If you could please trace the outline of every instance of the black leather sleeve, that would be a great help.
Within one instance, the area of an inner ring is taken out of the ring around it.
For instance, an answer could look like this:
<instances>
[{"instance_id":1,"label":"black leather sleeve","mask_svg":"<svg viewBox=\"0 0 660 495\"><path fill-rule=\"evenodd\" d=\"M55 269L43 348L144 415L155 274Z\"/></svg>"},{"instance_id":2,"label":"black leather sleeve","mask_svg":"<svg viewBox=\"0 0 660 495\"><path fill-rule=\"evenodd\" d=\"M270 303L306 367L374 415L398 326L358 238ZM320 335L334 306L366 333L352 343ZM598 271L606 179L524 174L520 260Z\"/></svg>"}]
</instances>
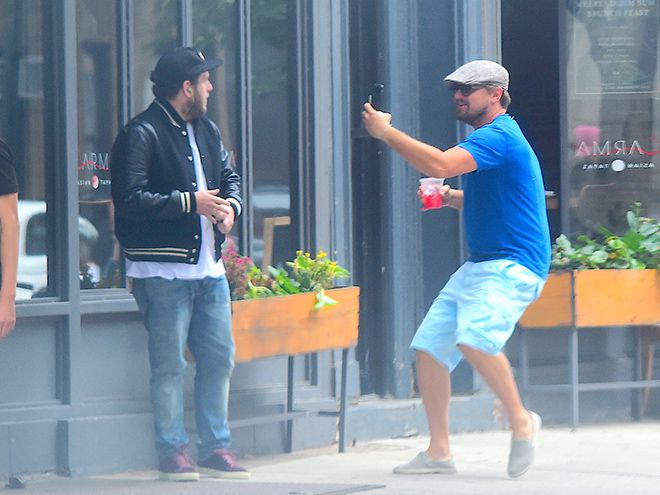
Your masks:
<instances>
[{"instance_id":1,"label":"black leather sleeve","mask_svg":"<svg viewBox=\"0 0 660 495\"><path fill-rule=\"evenodd\" d=\"M174 190L166 192L154 192L148 188L150 167L154 158L157 139L154 129L147 123L140 123L132 122L121 131L116 140L112 150L110 165L112 177L112 195L117 215L136 221L147 220L164 220L177 218L187 213L195 213L195 203L194 194Z\"/></svg>"},{"instance_id":2,"label":"black leather sleeve","mask_svg":"<svg viewBox=\"0 0 660 495\"><path fill-rule=\"evenodd\" d=\"M220 163L215 165L220 167L220 196L224 198L234 198L241 206L241 211L243 204L241 194L241 178L233 169L231 161L231 154L225 147L222 141L221 134L217 126L212 121L206 121L209 122L214 132L217 141L215 144L220 146ZM236 217L238 217L239 213L234 205L233 207Z\"/></svg>"}]
</instances>

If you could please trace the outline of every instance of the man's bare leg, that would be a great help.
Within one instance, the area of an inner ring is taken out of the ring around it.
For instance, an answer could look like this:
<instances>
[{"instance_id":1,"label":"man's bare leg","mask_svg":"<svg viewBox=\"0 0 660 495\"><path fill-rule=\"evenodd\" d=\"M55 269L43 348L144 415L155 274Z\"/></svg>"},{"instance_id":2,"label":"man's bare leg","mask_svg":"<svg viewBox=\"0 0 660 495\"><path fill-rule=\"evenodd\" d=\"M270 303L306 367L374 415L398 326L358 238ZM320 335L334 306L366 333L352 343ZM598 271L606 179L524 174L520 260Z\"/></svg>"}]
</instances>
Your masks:
<instances>
[{"instance_id":1,"label":"man's bare leg","mask_svg":"<svg viewBox=\"0 0 660 495\"><path fill-rule=\"evenodd\" d=\"M468 361L483 378L500 400L507 414L511 428L513 437L517 439L524 439L531 438L533 434L533 424L529 413L522 403L509 361L504 354L491 355L466 345L461 344L459 347L464 356Z\"/></svg>"},{"instance_id":2,"label":"man's bare leg","mask_svg":"<svg viewBox=\"0 0 660 495\"><path fill-rule=\"evenodd\" d=\"M449 372L447 368L439 363L427 353L422 351L416 351L416 357L418 382L428 422L430 434L430 441L427 454L432 460L441 461L451 458L451 451L449 443L449 402L451 394L451 385Z\"/></svg>"}]
</instances>

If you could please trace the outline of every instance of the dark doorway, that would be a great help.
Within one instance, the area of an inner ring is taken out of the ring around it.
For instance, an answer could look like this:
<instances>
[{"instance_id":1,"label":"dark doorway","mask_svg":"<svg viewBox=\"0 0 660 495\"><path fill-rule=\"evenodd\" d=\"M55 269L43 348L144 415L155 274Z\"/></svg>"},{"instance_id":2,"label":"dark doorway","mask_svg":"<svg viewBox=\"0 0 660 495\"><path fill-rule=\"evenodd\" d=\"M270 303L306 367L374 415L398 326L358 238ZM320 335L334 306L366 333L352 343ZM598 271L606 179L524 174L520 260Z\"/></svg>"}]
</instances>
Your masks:
<instances>
[{"instance_id":1,"label":"dark doorway","mask_svg":"<svg viewBox=\"0 0 660 495\"><path fill-rule=\"evenodd\" d=\"M360 313L360 334L357 351L360 368L361 394L393 395L400 397L415 394L413 380L399 380L403 374L414 371L414 353L407 347L418 324L439 290L460 263L460 232L457 213L446 211L425 213L418 225L393 238L405 256L413 257L423 268L419 277L409 273L394 281L391 274L390 245L386 234L396 210L392 206L390 198L378 194L378 186L392 181L383 162L384 147L366 134L361 122L362 105L370 93L374 95L376 108L389 111L410 95L393 93L391 65L396 63L389 38L402 20L392 17L393 5L379 0L362 0L350 3L350 29L352 156L354 259L353 273L356 282L361 288ZM456 122L450 109L451 101L441 79L454 68L455 38L454 1L420 0L416 3L414 37L418 48L409 55L416 58L413 66L416 71L418 100L409 102L416 108L406 108L419 122L419 132L416 137L444 149L456 143ZM473 379L471 370L455 373L454 390L458 393L471 393ZM394 326L392 320L397 304L412 306L418 314ZM405 185L411 189L401 193L415 196L415 181ZM379 95L374 86L381 83L391 85ZM407 293L405 287L416 289L421 284L421 294ZM405 215L416 215L421 213L406 209ZM394 119L403 119L401 107ZM422 245L420 250L415 236L419 236Z\"/></svg>"},{"instance_id":2,"label":"dark doorway","mask_svg":"<svg viewBox=\"0 0 660 495\"><path fill-rule=\"evenodd\" d=\"M360 363L360 389L362 394L376 393L382 395L386 393L385 340L379 331L384 315L383 301L379 285L381 260L379 200L374 197L373 187L380 183L378 161L378 144L368 136L361 123L361 107L379 78L379 65L381 61L378 38L381 2L377 0L364 0L350 3L350 58L351 62L352 160L354 247L354 262L353 273L355 281L361 288L360 303L360 332L357 350L357 357Z\"/></svg>"},{"instance_id":3,"label":"dark doorway","mask_svg":"<svg viewBox=\"0 0 660 495\"><path fill-rule=\"evenodd\" d=\"M559 12L560 4L554 0L506 0L501 3L502 13L502 63L510 71L510 89L512 101L509 111L516 119L536 152L542 167L546 190L559 194L561 161L560 138L559 41ZM558 201L550 201L548 212L552 240L560 234Z\"/></svg>"}]
</instances>

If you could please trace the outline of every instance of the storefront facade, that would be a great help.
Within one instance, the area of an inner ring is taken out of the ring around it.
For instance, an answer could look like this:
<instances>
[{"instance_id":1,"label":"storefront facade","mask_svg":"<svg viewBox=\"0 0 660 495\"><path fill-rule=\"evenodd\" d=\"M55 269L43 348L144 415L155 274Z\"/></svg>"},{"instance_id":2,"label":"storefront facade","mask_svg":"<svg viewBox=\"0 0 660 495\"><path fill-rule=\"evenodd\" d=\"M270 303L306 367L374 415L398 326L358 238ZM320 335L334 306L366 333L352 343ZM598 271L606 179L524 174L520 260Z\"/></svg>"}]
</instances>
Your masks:
<instances>
[{"instance_id":1,"label":"storefront facade","mask_svg":"<svg viewBox=\"0 0 660 495\"><path fill-rule=\"evenodd\" d=\"M163 50L178 45L194 45L208 55L224 59L224 65L212 75L214 87L209 112L222 130L223 138L244 181L245 213L235 232L234 245L261 266L264 253L264 217L289 216L288 232L278 235L272 259L273 264L293 257L296 248L331 251L342 265L350 266L349 221L344 218L350 210L348 129L344 124L348 98L345 1L314 4L300 1L168 0L100 0L24 1L2 0L0 28L2 134L15 150L20 189L19 208L22 229L16 330L0 344L0 474L44 470L65 473L108 471L155 464L148 390L149 375L145 333L127 285L120 250L114 237L109 168L109 151L120 126L152 102L150 73ZM281 410L285 399L286 358L236 366L230 412L234 419ZM329 375L334 354L301 359L299 400L334 401ZM236 429L233 440L238 453L282 451L282 424ZM334 435L331 428L315 442L331 443Z\"/></svg>"},{"instance_id":2,"label":"storefront facade","mask_svg":"<svg viewBox=\"0 0 660 495\"><path fill-rule=\"evenodd\" d=\"M658 8L656 0L636 0L640 14L626 17L629 34L603 41L608 28L595 1L537 2L549 20L545 28L552 36L537 47L548 61L541 70L529 71L529 54L519 42L531 33L529 2L474 0L0 0L0 132L14 149L17 159L22 229L17 329L0 346L0 474L47 470L72 474L149 467L154 464L145 333L124 276L121 254L113 233L108 163L111 145L120 126L152 101L149 75L162 51L184 43L225 61L214 74L209 114L218 124L244 183L245 213L235 232L236 247L260 265L264 258L264 218L288 217L289 225L276 232L272 264L291 258L297 248L328 251L354 274L351 282L362 286L360 341L349 367L351 395L370 394L398 399L415 397L414 357L406 346L433 296L466 255L459 214L445 210L420 214L415 193L418 176L400 158L366 136L360 124L360 106L376 84L383 84L380 105L393 113L397 126L440 147L450 147L470 131L456 122L441 78L462 62L478 58L502 60L512 71L513 108L541 158L547 187L559 195L559 209L549 212L554 234L577 232L588 222L598 221L593 204L623 205L598 187L599 199L581 200L586 182L609 173L625 180L625 199L637 197L658 217L658 174L653 159L658 143ZM236 418L281 411L285 400L286 358L237 365L232 384L230 416ZM337 352L299 357L299 400L334 405ZM234 442L237 452L259 454L282 451L284 424L235 429ZM294 448L330 444L335 438L334 419L307 419L297 425ZM482 385L466 366L454 375L454 392L473 397L489 416ZM639 77L626 79L612 67L614 59L639 69ZM558 93L541 105L538 82L543 81ZM616 39L629 48L607 49ZM607 164L593 171L583 164Z\"/></svg>"},{"instance_id":3,"label":"storefront facade","mask_svg":"<svg viewBox=\"0 0 660 495\"><path fill-rule=\"evenodd\" d=\"M546 189L556 193L547 206L553 240L562 232L574 240L581 234L596 238L602 226L619 236L628 229L626 214L638 202L643 216L660 218L660 175L657 158L660 153L660 72L658 68L660 60L660 8L657 0L580 0L527 2L523 0L501 1L502 61L511 71L512 113L532 143L543 167ZM639 373L641 351L637 341L638 328L586 328L580 331L579 380L586 382L635 380ZM531 381L540 384L567 381L567 329L534 333L530 353L534 365ZM582 394L582 421L629 419L636 417L635 405L641 396L637 390L620 392L594 391ZM536 393L527 398L531 406L544 412L544 420L567 423L567 393ZM652 391L647 415L658 416L658 394ZM516 362L519 348L517 335L508 346L509 356ZM657 365L652 364L653 376L657 376Z\"/></svg>"}]
</instances>

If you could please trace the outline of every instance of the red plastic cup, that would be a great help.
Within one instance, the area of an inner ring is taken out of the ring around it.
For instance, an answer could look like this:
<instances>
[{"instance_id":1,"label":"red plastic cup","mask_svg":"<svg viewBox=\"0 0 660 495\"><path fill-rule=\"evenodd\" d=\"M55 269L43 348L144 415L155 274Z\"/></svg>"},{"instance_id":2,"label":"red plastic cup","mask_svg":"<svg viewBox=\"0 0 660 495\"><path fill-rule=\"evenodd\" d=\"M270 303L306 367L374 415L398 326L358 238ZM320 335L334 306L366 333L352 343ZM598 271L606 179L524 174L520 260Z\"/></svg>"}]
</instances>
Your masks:
<instances>
[{"instance_id":1,"label":"red plastic cup","mask_svg":"<svg viewBox=\"0 0 660 495\"><path fill-rule=\"evenodd\" d=\"M427 210L442 208L443 204L442 186L444 182L444 178L423 178L419 180L422 194L421 197L423 207L421 211L429 211Z\"/></svg>"},{"instance_id":2,"label":"red plastic cup","mask_svg":"<svg viewBox=\"0 0 660 495\"><path fill-rule=\"evenodd\" d=\"M423 195L422 199L423 207L423 211L434 209L441 208L443 204L443 199L442 194L438 193L433 193L429 195Z\"/></svg>"}]
</instances>

